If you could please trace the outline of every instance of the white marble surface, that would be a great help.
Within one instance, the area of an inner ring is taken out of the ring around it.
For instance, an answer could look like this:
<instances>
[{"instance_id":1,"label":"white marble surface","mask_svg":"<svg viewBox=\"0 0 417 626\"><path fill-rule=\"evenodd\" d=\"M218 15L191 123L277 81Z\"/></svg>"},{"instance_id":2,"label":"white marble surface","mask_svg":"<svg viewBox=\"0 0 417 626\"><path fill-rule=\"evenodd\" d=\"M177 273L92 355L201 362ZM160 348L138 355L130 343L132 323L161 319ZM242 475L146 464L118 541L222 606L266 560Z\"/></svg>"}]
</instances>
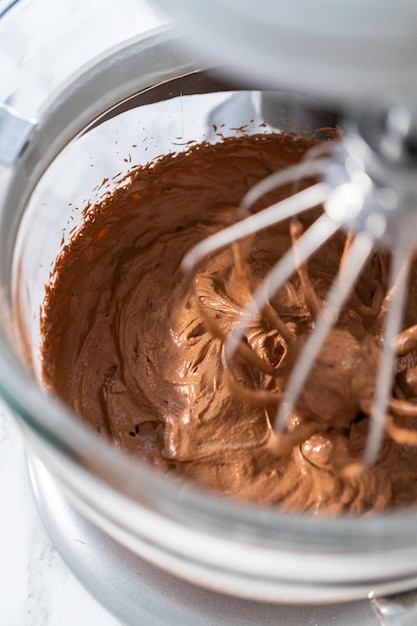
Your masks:
<instances>
[{"instance_id":1,"label":"white marble surface","mask_svg":"<svg viewBox=\"0 0 417 626\"><path fill-rule=\"evenodd\" d=\"M0 491L1 503L0 528L0 626L72 626L76 625L101 626L121 626L119 622L100 606L79 583L68 569L51 543L44 530L35 505L28 480L23 444L17 423L4 406L0 405Z\"/></svg>"}]
</instances>

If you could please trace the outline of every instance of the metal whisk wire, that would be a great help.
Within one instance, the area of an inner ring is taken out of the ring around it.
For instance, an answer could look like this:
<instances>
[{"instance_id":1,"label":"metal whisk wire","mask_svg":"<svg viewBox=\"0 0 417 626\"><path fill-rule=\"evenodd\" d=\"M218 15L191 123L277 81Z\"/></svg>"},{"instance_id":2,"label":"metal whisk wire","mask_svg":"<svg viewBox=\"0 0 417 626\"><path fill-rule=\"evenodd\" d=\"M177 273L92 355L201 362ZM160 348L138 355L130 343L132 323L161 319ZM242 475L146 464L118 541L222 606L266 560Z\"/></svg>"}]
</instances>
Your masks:
<instances>
[{"instance_id":1,"label":"metal whisk wire","mask_svg":"<svg viewBox=\"0 0 417 626\"><path fill-rule=\"evenodd\" d=\"M243 220L244 216L256 200L269 191L285 184L299 180L306 176L316 176L324 173L328 164L328 160L319 160L302 162L277 173L272 174L250 190L243 200L237 215L237 221L232 225L218 232L194 246L184 257L182 263L183 270L189 274L201 260L223 248L279 221L293 217L309 208L319 205L327 198L329 188L326 183L320 182L289 197Z\"/></svg>"},{"instance_id":2,"label":"metal whisk wire","mask_svg":"<svg viewBox=\"0 0 417 626\"><path fill-rule=\"evenodd\" d=\"M387 420L387 411L394 372L394 366L396 354L395 347L395 338L399 335L403 317L406 293L412 258L411 254L412 250L408 223L406 219L401 219L400 221L393 253L393 260L390 275L389 292L395 291L395 296L392 300L387 314L382 347L382 352L376 382L373 407L371 413L370 426L363 461L363 466L368 467L376 460L381 444Z\"/></svg>"},{"instance_id":3,"label":"metal whisk wire","mask_svg":"<svg viewBox=\"0 0 417 626\"><path fill-rule=\"evenodd\" d=\"M316 322L314 330L310 335L291 373L284 396L279 408L275 422L275 429L278 433L283 430L292 411L302 388L311 370L313 364L323 344L331 329L337 321L342 307L351 293L352 289L366 262L374 246L374 240L369 234L364 232L356 235L338 275L332 285L325 304L322 309Z\"/></svg>"}]
</instances>

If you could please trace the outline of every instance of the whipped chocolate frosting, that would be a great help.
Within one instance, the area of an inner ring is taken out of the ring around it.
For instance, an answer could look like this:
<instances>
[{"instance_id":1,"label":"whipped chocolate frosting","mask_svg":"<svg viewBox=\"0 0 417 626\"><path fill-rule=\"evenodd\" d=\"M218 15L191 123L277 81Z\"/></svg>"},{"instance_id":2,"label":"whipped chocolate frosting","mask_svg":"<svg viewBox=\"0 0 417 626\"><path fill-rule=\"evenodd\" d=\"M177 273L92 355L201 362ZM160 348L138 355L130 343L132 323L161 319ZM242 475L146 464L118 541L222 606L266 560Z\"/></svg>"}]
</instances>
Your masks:
<instances>
[{"instance_id":1,"label":"whipped chocolate frosting","mask_svg":"<svg viewBox=\"0 0 417 626\"><path fill-rule=\"evenodd\" d=\"M190 480L227 497L312 513L364 512L413 505L417 499L417 447L399 444L386 435L377 462L367 470L350 476L342 472L343 466L362 457L369 427L369 409L379 356L389 258L375 251L315 365L287 429L288 449L278 454L271 445L276 402L286 382L291 365L315 322L298 274L285 284L269 303L293 339L286 339L265 312L250 323L245 342L275 373L263 372L239 356L225 368L222 336L228 333L254 288L291 244L291 225L287 220L251 236L242 246L243 266L236 262L236 253L231 246L204 260L196 269L193 290L180 264L186 252L200 240L234 222L241 198L259 179L300 160L315 140L277 134L228 138L216 144L201 144L175 156L169 155L133 172L130 183L87 212L84 225L58 258L45 298L42 325L43 374L46 386L64 400L82 418L119 447L160 469L169 480ZM307 279L320 307L338 270L346 243L345 233L334 236L308 263ZM400 403L417 395L413 333L410 348L400 353L393 396ZM417 324L417 280L412 281L404 326ZM256 205L255 211L294 192L292 184L269 194ZM318 207L304 214L298 225L303 231L322 211ZM264 403L246 397L246 391L268 392ZM412 428L413 416L404 418L401 425ZM300 440L290 438L295 432L304 433Z\"/></svg>"}]
</instances>

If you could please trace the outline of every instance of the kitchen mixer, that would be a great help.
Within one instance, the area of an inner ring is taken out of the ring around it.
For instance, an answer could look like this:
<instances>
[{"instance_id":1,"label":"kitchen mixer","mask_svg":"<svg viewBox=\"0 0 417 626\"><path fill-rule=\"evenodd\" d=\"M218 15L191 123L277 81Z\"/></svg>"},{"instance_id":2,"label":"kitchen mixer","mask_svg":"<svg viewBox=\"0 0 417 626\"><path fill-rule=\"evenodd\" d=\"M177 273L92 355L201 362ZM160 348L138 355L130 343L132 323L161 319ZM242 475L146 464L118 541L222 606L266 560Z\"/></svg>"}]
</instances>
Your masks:
<instances>
[{"instance_id":1,"label":"kitchen mixer","mask_svg":"<svg viewBox=\"0 0 417 626\"><path fill-rule=\"evenodd\" d=\"M195 65L180 55L173 61L172 50L176 49L178 41L170 40L166 32L145 43L141 41L136 48L134 42L129 49L122 49L102 59L102 63L97 63L94 69L86 72L78 82L65 92L65 98L54 100L54 106L48 107L40 122L36 123L27 122L26 128L32 131L25 134L20 147L23 151L13 169L13 188L7 199L8 213L2 216L4 221L2 226L3 232L9 233L9 248L2 247L6 256L2 271L6 272L3 285L8 286L10 281L6 277L12 253L13 233L17 230L20 212L46 163L67 143L69 139L93 120L96 120L100 109L107 112L111 107L140 90L195 70ZM114 519L103 521L107 515L112 499L107 491L107 487L99 487L99 492L107 494L103 500L90 490L91 484L83 486L77 477L84 476L84 471L77 465L86 466L98 477L105 477L113 486L117 484L121 491L128 490L134 501L137 496L137 485L126 479L126 474L122 468L128 469L127 475L133 476L137 470L125 459L121 460L111 451L100 445L74 423L71 417L65 418L62 407L57 407L54 402L40 394L37 385L20 370L6 335L2 345L2 356L5 366L2 370L2 391L14 409L28 421L37 433L42 432L41 441L28 431L27 436L43 459L66 486L69 491L75 491L74 498L84 511L100 525L104 525L111 535L115 535L125 544L134 545L136 550L143 554L145 541L136 539L131 541L130 533L141 527L141 532L148 532L138 518L133 506L121 499L123 511L130 510L127 516L129 529L120 529ZM327 572L325 567L321 569L319 578L323 578L315 589L311 580L306 581L303 593L298 589L293 597L300 599L304 592L311 599L327 599L334 594L328 589L320 596L318 588L326 580L334 580L335 564L341 557L333 558L331 554L335 549L340 550L340 540L350 534L354 534L353 543L357 541L356 550L360 544L357 554L365 547L372 552L378 553L381 548L382 537L386 540L385 547L388 551L391 549L407 556L406 563L390 563L386 554L378 557L370 568L373 576L382 569L381 562L385 566L383 578L388 581L394 570L396 575L408 580L400 588L409 588L415 585L411 575L413 571L413 556L410 548L413 544L413 529L412 514L381 520L363 520L357 524L339 520L326 527L323 523L327 545L324 549L329 559ZM253 532L251 519L252 513L257 517L255 526L261 525L264 531L267 526L271 534L280 533L279 542L286 552L289 545L286 536L286 521L280 526L280 516L268 512L242 512L231 507L234 531L242 537ZM254 581L247 585L244 593L268 596L287 600L291 595L288 589L277 594L273 590L274 584L269 585L266 578L282 575L282 567L277 567L273 562L276 556L266 565L263 559L269 557L263 550L262 561L256 566L257 555L254 549L248 571L254 573L257 569L258 575L265 567L270 571L259 586L259 591L254 592ZM180 507L185 503L187 514L200 529L210 527L210 531L215 533L216 523L213 519L208 524L205 514L214 515L217 504L209 499L206 508L204 496L200 501L197 495L198 506L194 509L185 490ZM297 578L301 568L305 568L311 556L311 567L307 577L316 575L317 563L313 555L314 547L304 544L299 552L299 561L296 554L286 554L285 562L288 567L287 575L292 568L294 574L289 577ZM199 559L202 546L196 535L188 554L193 554L193 563L184 575L191 579L196 571L203 572L207 566L201 567L194 561ZM135 54L141 55L143 52L146 58L142 57L143 67L148 68L148 75L139 77L142 83L138 83L137 68L133 64L128 68L128 59L133 59ZM298 529L308 544L312 537L308 535L312 520L295 520L294 528L300 525ZM367 580L356 591L351 588L344 597L362 597L374 585ZM230 592L242 593L234 583L230 583L230 577L220 576L222 583L211 581L210 585L217 586L224 583ZM17 371L24 381L26 393L22 399L13 377ZM159 550L151 549L147 546L147 558L156 561L162 558ZM345 555L346 562L351 562L352 582L356 578L357 568L351 555ZM171 554L171 564L168 568L175 570L181 557L177 554ZM219 568L219 551L213 559L206 554L204 558L212 561L213 570ZM71 462L71 473L64 470L68 456L77 459L75 465ZM148 484L154 485L154 493L158 493L158 479L150 474ZM118 460L113 465L114 472L108 476L109 458ZM141 501L149 499L149 489L138 495ZM57 458L46 449L52 444L54 451L58 450ZM108 84L119 85L117 89L109 93ZM6 120L16 119L16 115L6 112ZM380 536L372 543L376 525ZM201 582L208 585L207 575L202 574ZM340 578L345 587L346 568ZM386 589L397 589L396 584L387 584ZM117 72L123 69L124 74L116 80ZM169 504L175 506L175 499L168 497ZM148 476L145 469L141 467L142 476ZM321 566L326 561L320 553ZM319 529L321 521L313 527ZM173 526L182 534L175 522ZM176 533L172 532L169 537L174 538ZM175 69L166 66L171 64L175 65ZM178 545L182 546L184 542L179 540ZM340 588L333 596L340 594ZM28 319L32 316L33 310L28 315ZM121 87L121 81L125 81L125 85ZM46 446L43 437L49 442ZM28 243L24 237L21 242ZM95 84L91 84L92 79L96 80ZM36 346L32 351L36 355ZM33 419L32 412L37 413ZM177 510L177 514L181 515L181 511ZM103 101L99 100L102 93ZM106 512L103 516L103 506ZM142 509L142 515L147 516Z\"/></svg>"}]
</instances>

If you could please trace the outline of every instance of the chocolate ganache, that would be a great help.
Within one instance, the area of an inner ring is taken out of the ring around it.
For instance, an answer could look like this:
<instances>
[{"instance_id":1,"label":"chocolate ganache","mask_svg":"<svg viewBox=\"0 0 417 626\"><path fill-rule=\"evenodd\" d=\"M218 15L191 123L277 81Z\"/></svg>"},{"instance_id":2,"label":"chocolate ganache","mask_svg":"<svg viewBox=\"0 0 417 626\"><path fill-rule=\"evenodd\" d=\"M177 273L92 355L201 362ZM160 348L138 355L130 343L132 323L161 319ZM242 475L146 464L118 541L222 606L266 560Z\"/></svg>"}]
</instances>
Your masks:
<instances>
[{"instance_id":1,"label":"chocolate ganache","mask_svg":"<svg viewBox=\"0 0 417 626\"><path fill-rule=\"evenodd\" d=\"M342 512L359 513L413 505L417 499L417 448L386 437L375 465L351 476L343 473L340 458L361 459L369 427L369 407L379 355L389 255L375 251L317 361L288 428L289 436L305 419L306 436L278 456L271 443L276 406L271 400L258 404L245 396L246 390L282 391L291 363L286 363L274 378L239 358L225 375L222 337L228 333L257 284L291 244L295 228L286 220L250 236L242 246L245 268L237 267L234 251L230 246L207 258L196 269L193 290L180 265L186 252L200 240L234 222L237 208L246 192L267 175L299 161L316 140L281 134L258 134L198 145L181 154L164 156L148 166L135 168L128 185L118 189L87 213L85 223L58 257L45 298L42 320L43 375L47 388L64 400L84 420L119 447L158 468L170 481L189 480L229 498L283 507L287 510L332 514ZM293 276L269 302L300 347L312 328L311 313L299 275ZM339 268L346 242L346 233L337 234L310 259L307 272L310 288L320 306ZM287 348L282 335L263 313L251 322L245 338L253 352L275 368L283 359ZM416 359L412 347L399 353L393 403L410 402L417 394ZM417 324L415 266L403 328ZM294 192L293 184L268 194L255 206L255 211ZM317 206L300 217L296 227L302 232L323 209ZM413 415L402 422L412 429Z\"/></svg>"}]
</instances>

